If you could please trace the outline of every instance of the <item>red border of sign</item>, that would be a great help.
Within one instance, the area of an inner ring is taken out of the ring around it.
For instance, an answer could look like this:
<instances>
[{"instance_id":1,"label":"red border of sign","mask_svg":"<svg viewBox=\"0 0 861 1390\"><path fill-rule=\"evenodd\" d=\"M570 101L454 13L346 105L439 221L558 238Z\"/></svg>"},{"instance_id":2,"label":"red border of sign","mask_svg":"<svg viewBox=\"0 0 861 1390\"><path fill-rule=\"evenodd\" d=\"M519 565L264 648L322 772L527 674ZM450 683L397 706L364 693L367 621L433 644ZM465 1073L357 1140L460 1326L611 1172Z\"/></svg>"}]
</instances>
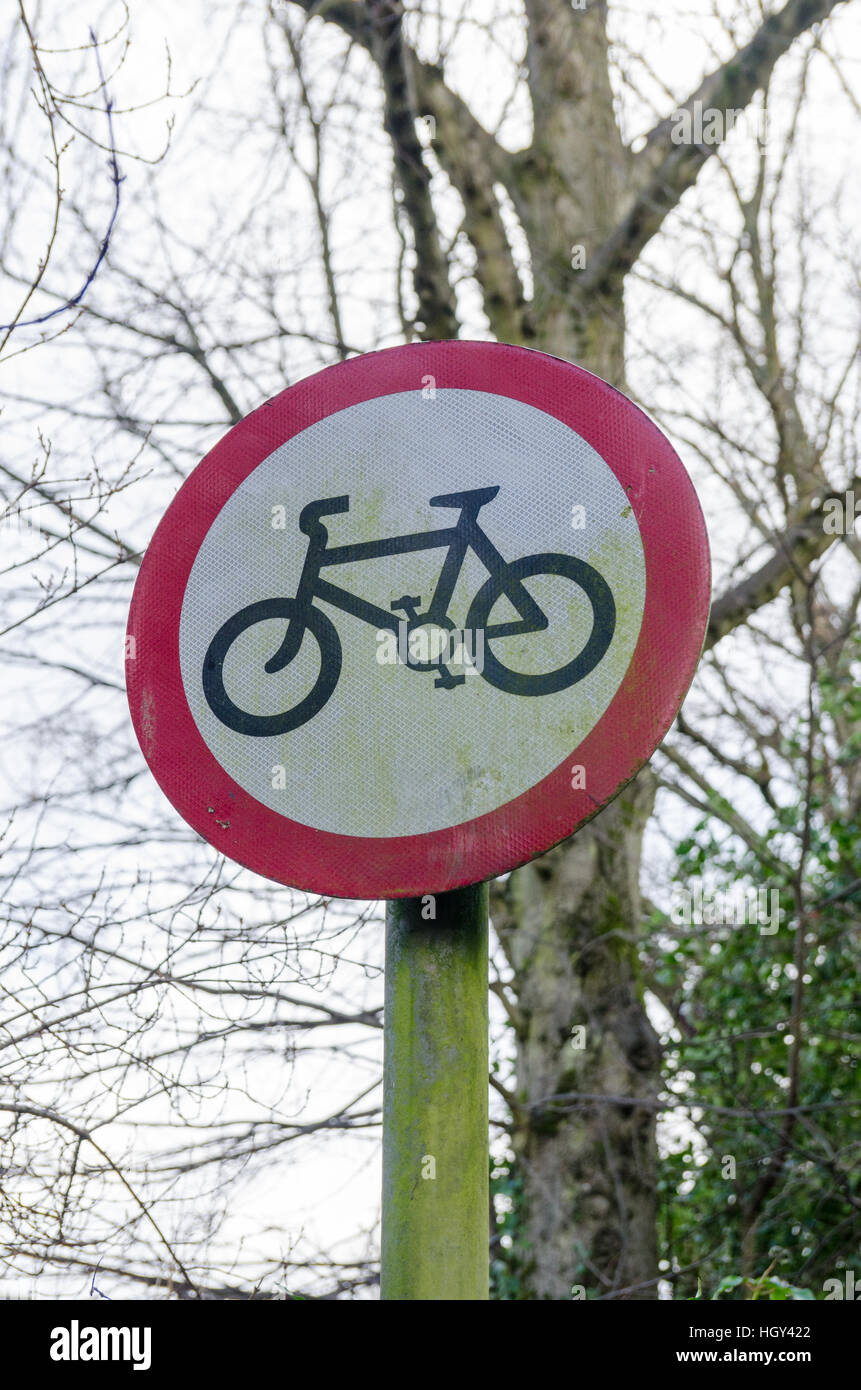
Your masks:
<instances>
[{"instance_id":1,"label":"red border of sign","mask_svg":"<svg viewBox=\"0 0 861 1390\"><path fill-rule=\"evenodd\" d=\"M225 855L270 879L333 898L395 898L444 891L489 878L521 865L565 838L606 804L639 770L668 731L690 683L701 652L709 613L710 573L707 532L696 494L681 461L657 426L626 397L595 376L567 362L533 350L496 343L447 341L405 345L346 360L290 387L243 419L215 446L184 483L155 532L136 583L128 623L136 657L127 661L127 688L135 731L156 781L186 821ZM644 615L636 650L623 681L598 724L559 767L526 792L493 811L450 829L403 837L353 837L316 830L274 813L238 785L215 760L192 719L181 679L178 636L181 608L190 570L210 526L235 489L279 445L327 415L374 397L419 389L426 374L434 377L437 389L460 388L505 395L555 415L588 441L611 467L635 509L644 546L647 586ZM569 768L583 764L589 789L571 790Z\"/></svg>"}]
</instances>

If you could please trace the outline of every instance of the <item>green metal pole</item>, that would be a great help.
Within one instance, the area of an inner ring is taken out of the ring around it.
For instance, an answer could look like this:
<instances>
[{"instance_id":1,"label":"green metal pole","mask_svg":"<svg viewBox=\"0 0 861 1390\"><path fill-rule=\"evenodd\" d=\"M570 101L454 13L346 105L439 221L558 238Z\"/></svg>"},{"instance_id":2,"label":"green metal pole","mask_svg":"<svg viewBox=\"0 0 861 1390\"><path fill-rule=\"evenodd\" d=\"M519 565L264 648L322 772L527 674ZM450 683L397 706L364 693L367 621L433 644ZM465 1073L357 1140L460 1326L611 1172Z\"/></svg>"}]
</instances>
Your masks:
<instances>
[{"instance_id":1,"label":"green metal pole","mask_svg":"<svg viewBox=\"0 0 861 1390\"><path fill-rule=\"evenodd\" d=\"M387 904L384 1060L382 1244L382 1300L487 1300L489 1295L488 1090L488 887L481 884L443 894L393 901Z\"/></svg>"}]
</instances>

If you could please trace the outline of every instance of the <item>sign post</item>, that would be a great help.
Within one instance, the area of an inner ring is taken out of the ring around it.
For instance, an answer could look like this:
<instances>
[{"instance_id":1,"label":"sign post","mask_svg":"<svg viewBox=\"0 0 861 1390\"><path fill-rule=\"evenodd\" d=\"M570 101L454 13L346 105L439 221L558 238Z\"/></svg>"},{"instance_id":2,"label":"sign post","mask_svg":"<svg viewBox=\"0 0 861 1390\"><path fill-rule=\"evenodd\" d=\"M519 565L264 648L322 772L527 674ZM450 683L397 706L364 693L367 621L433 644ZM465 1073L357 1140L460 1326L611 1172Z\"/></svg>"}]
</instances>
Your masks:
<instances>
[{"instance_id":1,"label":"sign post","mask_svg":"<svg viewBox=\"0 0 861 1390\"><path fill-rule=\"evenodd\" d=\"M224 855L269 879L327 897L389 900L387 920L384 1121L383 1297L390 1300L483 1299L488 1297L487 1012L487 888L480 886L566 840L634 778L668 731L695 672L708 620L710 579L705 525L692 484L668 440L645 414L607 383L559 358L504 344L459 341L411 344L346 360L288 388L233 427L187 479L159 525L137 579L127 630L127 682L134 729L157 782L184 819Z\"/></svg>"},{"instance_id":2,"label":"sign post","mask_svg":"<svg viewBox=\"0 0 861 1390\"><path fill-rule=\"evenodd\" d=\"M386 948L381 1292L383 1300L487 1300L489 1287L488 1032L488 887L481 884L430 897L392 901L387 905Z\"/></svg>"}]
</instances>

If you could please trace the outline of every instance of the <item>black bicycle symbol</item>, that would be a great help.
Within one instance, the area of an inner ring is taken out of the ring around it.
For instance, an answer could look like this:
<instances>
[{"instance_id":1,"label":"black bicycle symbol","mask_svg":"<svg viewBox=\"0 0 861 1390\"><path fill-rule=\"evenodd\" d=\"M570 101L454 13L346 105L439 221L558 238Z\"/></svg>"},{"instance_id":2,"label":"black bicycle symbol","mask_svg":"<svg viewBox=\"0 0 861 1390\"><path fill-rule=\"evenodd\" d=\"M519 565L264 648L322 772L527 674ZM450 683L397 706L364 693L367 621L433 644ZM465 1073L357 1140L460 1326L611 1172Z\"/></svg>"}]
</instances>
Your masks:
<instances>
[{"instance_id":1,"label":"black bicycle symbol","mask_svg":"<svg viewBox=\"0 0 861 1390\"><path fill-rule=\"evenodd\" d=\"M401 609L406 615L406 633L429 624L452 632L454 626L447 613L468 549L472 549L490 574L473 598L466 621L466 631L484 634L483 678L499 690L522 696L538 696L563 690L586 677L603 657L614 635L616 612L610 587L594 567L579 559L562 553L540 553L507 563L478 524L478 511L499 493L498 485L430 498L430 506L461 509L458 521L453 526L374 541L328 547L328 533L320 517L349 511L349 495L311 501L300 512L299 529L310 538L296 597L277 597L251 603L226 621L213 638L203 662L203 687L207 703L221 722L235 732L262 738L299 728L321 710L337 686L342 664L341 642L333 622L313 601L329 603L379 630L398 631L405 620L392 615ZM263 665L268 675L282 671L297 655L307 632L312 634L320 649L320 672L312 689L294 708L272 715L250 713L237 706L225 691L223 668L232 644L252 626L273 619L285 620L288 626L278 649ZM548 629L548 618L521 581L540 575L560 575L580 587L591 602L593 620L589 638L576 656L558 669L539 675L518 673L504 666L489 648L492 640ZM421 597L404 595L387 611L320 577L324 567L438 548L448 548L431 603L420 614ZM464 682L464 675L454 676L442 662L408 662L412 669L437 672L436 685L449 689ZM488 624L493 607L503 595L520 615L520 620Z\"/></svg>"}]
</instances>

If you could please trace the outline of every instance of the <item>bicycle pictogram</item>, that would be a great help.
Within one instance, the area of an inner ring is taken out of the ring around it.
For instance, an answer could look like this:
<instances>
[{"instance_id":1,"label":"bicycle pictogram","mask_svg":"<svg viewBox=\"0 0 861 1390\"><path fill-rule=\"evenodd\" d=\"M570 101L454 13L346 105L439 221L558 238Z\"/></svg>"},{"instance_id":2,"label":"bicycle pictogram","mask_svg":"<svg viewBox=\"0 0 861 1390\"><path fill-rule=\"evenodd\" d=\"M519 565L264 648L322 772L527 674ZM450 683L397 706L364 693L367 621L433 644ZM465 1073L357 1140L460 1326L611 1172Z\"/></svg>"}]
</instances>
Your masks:
<instances>
[{"instance_id":1,"label":"bicycle pictogram","mask_svg":"<svg viewBox=\"0 0 861 1390\"><path fill-rule=\"evenodd\" d=\"M306 505L299 515L299 529L310 539L295 597L273 597L249 604L226 621L212 639L203 662L203 688L208 705L220 721L234 732L259 737L278 735L300 727L322 710L337 686L342 666L341 641L332 620L316 604L322 601L380 630L408 631L432 625L452 632L455 626L447 613L468 551L474 552L490 575L471 600L465 629L483 636L484 659L480 674L496 689L519 696L541 696L566 689L585 678L603 658L615 633L616 610L609 584L593 566L569 554L546 552L506 561L478 523L478 512L498 495L498 485L431 497L430 506L461 509L458 521L451 526L373 541L331 546L321 517L349 511L349 495L320 499ZM297 656L308 633L320 650L320 669L312 689L294 707L277 714L258 714L241 709L226 692L223 667L234 642L254 625L274 619L287 621L286 631L275 653L263 664L266 674L280 673ZM502 663L489 646L495 640L548 630L549 618L522 581L548 575L566 578L586 594L592 609L592 622L588 637L575 656L556 669L540 674L516 672ZM420 612L421 596L403 595L386 610L321 577L323 568L439 548L448 550L428 609ZM443 659L407 662L413 671L436 673L435 685L448 691L464 683L464 676L452 673ZM494 605L503 597L515 608L519 619L493 623L489 621Z\"/></svg>"}]
</instances>

